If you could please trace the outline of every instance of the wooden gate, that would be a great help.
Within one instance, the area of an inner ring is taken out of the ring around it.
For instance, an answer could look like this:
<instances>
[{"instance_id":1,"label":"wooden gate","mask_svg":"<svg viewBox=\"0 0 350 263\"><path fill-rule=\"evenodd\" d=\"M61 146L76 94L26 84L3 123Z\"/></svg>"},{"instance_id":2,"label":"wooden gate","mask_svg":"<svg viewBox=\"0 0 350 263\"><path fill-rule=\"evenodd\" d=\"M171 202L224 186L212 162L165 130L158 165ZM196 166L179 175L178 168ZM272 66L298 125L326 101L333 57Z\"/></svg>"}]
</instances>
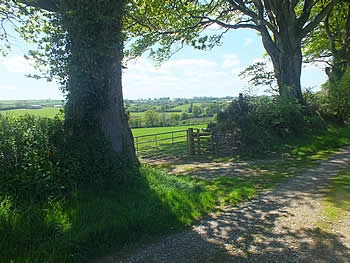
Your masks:
<instances>
[{"instance_id":1,"label":"wooden gate","mask_svg":"<svg viewBox=\"0 0 350 263\"><path fill-rule=\"evenodd\" d=\"M192 155L198 155L206 153L211 152L213 147L212 138L212 133L201 129L197 129L189 128L188 131L188 146L189 154Z\"/></svg>"}]
</instances>

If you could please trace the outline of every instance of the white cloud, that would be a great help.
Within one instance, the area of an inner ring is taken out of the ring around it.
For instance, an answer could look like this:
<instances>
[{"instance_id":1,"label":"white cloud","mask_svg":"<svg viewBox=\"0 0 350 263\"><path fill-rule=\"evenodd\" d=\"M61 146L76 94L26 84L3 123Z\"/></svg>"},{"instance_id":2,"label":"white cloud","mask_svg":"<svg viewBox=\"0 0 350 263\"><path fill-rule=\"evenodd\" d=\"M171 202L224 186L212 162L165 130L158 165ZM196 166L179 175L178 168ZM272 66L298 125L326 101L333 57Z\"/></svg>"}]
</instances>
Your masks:
<instances>
[{"instance_id":1,"label":"white cloud","mask_svg":"<svg viewBox=\"0 0 350 263\"><path fill-rule=\"evenodd\" d=\"M232 67L240 64L236 55L228 54L221 59L213 61L213 60L200 58L196 59L176 59L168 61L158 67L154 67L148 60L142 58L135 62L129 64L127 70L125 70L123 77L124 93L126 98L131 98L176 97L213 96L217 97L238 94L239 90L244 86L244 81L240 80L237 76L232 74ZM222 65L226 65L225 69Z\"/></svg>"},{"instance_id":2,"label":"white cloud","mask_svg":"<svg viewBox=\"0 0 350 263\"><path fill-rule=\"evenodd\" d=\"M4 68L7 71L11 73L25 73L23 74L33 73L34 71L34 69L30 61L26 59L22 56L17 55L15 56L4 57L0 63L0 68Z\"/></svg>"},{"instance_id":3,"label":"white cloud","mask_svg":"<svg viewBox=\"0 0 350 263\"><path fill-rule=\"evenodd\" d=\"M237 55L235 54L228 54L224 55L224 60L222 66L225 69L239 66L240 65L240 61Z\"/></svg>"}]
</instances>

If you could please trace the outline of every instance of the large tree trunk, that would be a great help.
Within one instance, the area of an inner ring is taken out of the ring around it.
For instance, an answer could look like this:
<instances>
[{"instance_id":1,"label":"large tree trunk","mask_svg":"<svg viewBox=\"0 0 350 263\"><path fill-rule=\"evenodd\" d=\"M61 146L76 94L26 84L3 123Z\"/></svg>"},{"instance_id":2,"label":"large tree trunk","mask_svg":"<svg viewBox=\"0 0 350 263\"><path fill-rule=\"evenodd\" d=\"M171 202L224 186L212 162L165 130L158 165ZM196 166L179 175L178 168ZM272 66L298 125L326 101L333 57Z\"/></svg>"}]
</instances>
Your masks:
<instances>
[{"instance_id":1,"label":"large tree trunk","mask_svg":"<svg viewBox=\"0 0 350 263\"><path fill-rule=\"evenodd\" d=\"M299 102L304 103L302 94L300 81L302 65L302 61L301 50L297 50L292 54L289 52L281 52L278 61L278 65L275 66L275 75L276 73L279 89L280 95L284 97L293 98L297 99Z\"/></svg>"},{"instance_id":2,"label":"large tree trunk","mask_svg":"<svg viewBox=\"0 0 350 263\"><path fill-rule=\"evenodd\" d=\"M66 127L70 135L82 138L98 138L103 136L110 141L113 151L120 154L124 164L129 165L137 162L134 147L132 134L128 124L123 105L122 84L122 70L121 66L123 43L121 27L122 7L123 1L102 0L98 2L90 0L78 0L73 2L67 1L64 6L63 21L67 29L71 53L69 59L68 101L66 109Z\"/></svg>"},{"instance_id":3,"label":"large tree trunk","mask_svg":"<svg viewBox=\"0 0 350 263\"><path fill-rule=\"evenodd\" d=\"M106 106L101 114L101 127L104 134L111 142L113 150L118 153L122 153L124 158L129 162L134 163L137 161L135 153L133 138L131 131L128 125L128 120L124 108L122 89L122 75L120 59L108 58L105 62L106 72L108 81L107 81L105 93L104 92Z\"/></svg>"},{"instance_id":4,"label":"large tree trunk","mask_svg":"<svg viewBox=\"0 0 350 263\"><path fill-rule=\"evenodd\" d=\"M284 26L280 26L280 32L274 34L274 40L272 40L268 31L266 30L262 30L262 42L265 49L269 55L272 61L279 89L280 96L291 100L296 100L303 104L305 103L302 94L300 81L302 68L302 63L301 40L295 31L295 27L292 26L292 21L285 20Z\"/></svg>"}]
</instances>

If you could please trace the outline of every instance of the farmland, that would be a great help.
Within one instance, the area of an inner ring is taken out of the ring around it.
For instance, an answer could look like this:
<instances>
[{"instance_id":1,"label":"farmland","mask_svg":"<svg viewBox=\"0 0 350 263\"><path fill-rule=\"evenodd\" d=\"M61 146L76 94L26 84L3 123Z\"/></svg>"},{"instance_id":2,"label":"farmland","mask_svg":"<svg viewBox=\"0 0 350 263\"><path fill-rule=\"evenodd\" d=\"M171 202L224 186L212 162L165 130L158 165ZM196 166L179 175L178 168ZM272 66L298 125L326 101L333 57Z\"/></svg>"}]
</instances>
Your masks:
<instances>
[{"instance_id":1,"label":"farmland","mask_svg":"<svg viewBox=\"0 0 350 263\"><path fill-rule=\"evenodd\" d=\"M125 107L129 120L129 126L132 128L150 128L159 127L190 126L205 125L212 121L214 116L225 108L233 98L231 97L223 98L204 98L182 99L175 99L165 98L142 100L125 100ZM26 114L52 118L58 114L61 109L56 105L63 105L64 101L54 100L25 100L21 101L0 101L0 113L4 115L8 115L17 117ZM41 109L30 109L34 105L38 105ZM177 127L174 129L181 129L183 128ZM156 129L151 132L158 132ZM168 131L172 129L164 129Z\"/></svg>"},{"instance_id":2,"label":"farmland","mask_svg":"<svg viewBox=\"0 0 350 263\"><path fill-rule=\"evenodd\" d=\"M27 114L31 115L35 115L41 117L53 118L59 113L62 108L48 107L44 107L40 109L17 109L1 111L0 113L6 115L18 117L18 116L22 116Z\"/></svg>"}]
</instances>

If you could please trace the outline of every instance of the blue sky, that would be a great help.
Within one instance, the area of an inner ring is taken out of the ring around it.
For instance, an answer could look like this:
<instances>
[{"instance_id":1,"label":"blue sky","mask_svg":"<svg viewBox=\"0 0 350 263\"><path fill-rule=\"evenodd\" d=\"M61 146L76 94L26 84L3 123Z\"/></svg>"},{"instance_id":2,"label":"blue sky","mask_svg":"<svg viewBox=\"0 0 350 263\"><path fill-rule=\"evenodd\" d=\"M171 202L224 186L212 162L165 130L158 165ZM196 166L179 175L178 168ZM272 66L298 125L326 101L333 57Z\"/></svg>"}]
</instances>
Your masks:
<instances>
[{"instance_id":1,"label":"blue sky","mask_svg":"<svg viewBox=\"0 0 350 263\"><path fill-rule=\"evenodd\" d=\"M187 47L177 53L168 61L157 67L149 58L143 57L129 63L123 73L123 86L124 98L129 99L166 97L177 98L190 98L196 96L210 96L214 97L235 96L247 90L249 86L247 80L243 80L237 75L245 68L263 57L264 51L260 38L253 30L233 30L225 36L222 46L217 47L210 51L200 51ZM25 74L35 72L28 61L24 59L23 55L28 48L26 44L18 40L12 40L12 52L6 57L0 57L0 100L43 99L63 99L57 84L47 82L43 80L36 80L25 77ZM325 82L326 76L322 68L306 64L303 68L302 79L302 87L318 89L321 84ZM255 94L262 94L265 88L255 89Z\"/></svg>"}]
</instances>

